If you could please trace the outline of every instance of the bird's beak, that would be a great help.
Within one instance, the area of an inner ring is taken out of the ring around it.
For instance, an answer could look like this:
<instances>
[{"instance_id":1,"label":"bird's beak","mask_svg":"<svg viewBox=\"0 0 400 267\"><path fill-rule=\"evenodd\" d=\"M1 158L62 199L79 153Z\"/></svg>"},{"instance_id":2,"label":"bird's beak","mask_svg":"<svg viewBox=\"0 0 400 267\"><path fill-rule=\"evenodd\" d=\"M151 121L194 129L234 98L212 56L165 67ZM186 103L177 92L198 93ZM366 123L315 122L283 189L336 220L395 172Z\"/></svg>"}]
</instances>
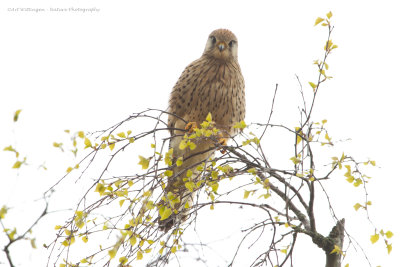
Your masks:
<instances>
[{"instance_id":1,"label":"bird's beak","mask_svg":"<svg viewBox=\"0 0 400 267\"><path fill-rule=\"evenodd\" d=\"M218 46L219 51L222 52L227 46L225 42L222 42L218 43L217 48Z\"/></svg>"}]
</instances>

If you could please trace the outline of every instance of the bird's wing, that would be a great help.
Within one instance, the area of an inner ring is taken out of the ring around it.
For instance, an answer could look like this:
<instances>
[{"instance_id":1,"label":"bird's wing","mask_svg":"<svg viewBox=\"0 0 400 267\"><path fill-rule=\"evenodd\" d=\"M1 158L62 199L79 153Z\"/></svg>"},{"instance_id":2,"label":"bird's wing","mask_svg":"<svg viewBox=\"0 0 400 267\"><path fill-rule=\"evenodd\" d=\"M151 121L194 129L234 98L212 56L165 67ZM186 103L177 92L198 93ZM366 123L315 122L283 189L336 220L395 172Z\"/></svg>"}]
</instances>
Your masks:
<instances>
[{"instance_id":1,"label":"bird's wing","mask_svg":"<svg viewBox=\"0 0 400 267\"><path fill-rule=\"evenodd\" d=\"M168 110L170 114L168 120L168 127L172 129L170 131L171 135L175 134L174 128L179 129L183 129L188 121L189 122L190 118L190 114L193 109L193 92L198 84L199 71L200 67L204 60L201 58L194 61L189 65L185 68L172 90L169 101L169 106Z\"/></svg>"}]
</instances>

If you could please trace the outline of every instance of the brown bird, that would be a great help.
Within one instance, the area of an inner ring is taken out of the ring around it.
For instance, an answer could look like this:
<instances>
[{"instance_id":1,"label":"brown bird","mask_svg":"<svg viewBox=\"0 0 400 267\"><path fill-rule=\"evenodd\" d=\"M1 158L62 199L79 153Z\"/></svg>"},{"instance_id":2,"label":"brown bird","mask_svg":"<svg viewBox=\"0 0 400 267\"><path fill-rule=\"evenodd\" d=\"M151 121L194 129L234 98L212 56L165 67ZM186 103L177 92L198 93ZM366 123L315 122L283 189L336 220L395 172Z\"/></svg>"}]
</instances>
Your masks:
<instances>
[{"instance_id":1,"label":"brown bird","mask_svg":"<svg viewBox=\"0 0 400 267\"><path fill-rule=\"evenodd\" d=\"M245 88L244 81L238 61L238 42L236 36L230 31L226 29L217 29L209 35L204 52L201 57L186 67L170 94L168 126L171 134L170 146L173 150L173 157L175 161L179 158L183 159L182 165L175 164L173 168L173 175L169 177L164 193L165 199L159 203L175 212L164 220L158 219L161 230L168 231L175 223L180 223L187 219L194 195L185 185L183 179L187 177L187 173L189 169L194 173L187 179L196 182L201 178L201 173L195 166L205 162L214 154L216 148L215 139L202 137L193 141L197 147L193 149L189 148L181 149L179 147L186 131L191 132L204 121L210 112L216 128L220 130L219 137L223 144L238 131L233 126L245 118Z\"/></svg>"}]
</instances>

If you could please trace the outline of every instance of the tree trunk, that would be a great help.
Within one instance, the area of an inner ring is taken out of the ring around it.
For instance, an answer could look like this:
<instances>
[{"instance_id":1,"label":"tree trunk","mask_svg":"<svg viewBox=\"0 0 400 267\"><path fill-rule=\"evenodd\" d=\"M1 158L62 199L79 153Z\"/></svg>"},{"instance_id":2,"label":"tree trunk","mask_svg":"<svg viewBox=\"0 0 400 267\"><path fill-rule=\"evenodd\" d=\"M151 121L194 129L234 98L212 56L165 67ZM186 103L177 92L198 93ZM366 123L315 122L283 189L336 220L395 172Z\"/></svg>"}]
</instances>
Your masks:
<instances>
[{"instance_id":1,"label":"tree trunk","mask_svg":"<svg viewBox=\"0 0 400 267\"><path fill-rule=\"evenodd\" d=\"M326 267L341 267L341 262L342 254L340 253L331 253L335 245L339 247L342 251L344 236L344 228L345 220L343 219L339 221L338 221L336 225L332 229L328 237L333 244L333 247L329 248L324 248L326 255Z\"/></svg>"}]
</instances>

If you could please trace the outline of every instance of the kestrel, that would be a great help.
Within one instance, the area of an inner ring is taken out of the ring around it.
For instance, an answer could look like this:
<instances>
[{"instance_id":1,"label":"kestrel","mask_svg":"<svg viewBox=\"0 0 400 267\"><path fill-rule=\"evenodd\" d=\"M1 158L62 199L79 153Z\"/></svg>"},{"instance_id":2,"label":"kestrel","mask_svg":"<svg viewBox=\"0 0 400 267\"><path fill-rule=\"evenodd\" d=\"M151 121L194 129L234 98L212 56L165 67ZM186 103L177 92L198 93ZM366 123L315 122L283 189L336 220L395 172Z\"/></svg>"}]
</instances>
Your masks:
<instances>
[{"instance_id":1,"label":"kestrel","mask_svg":"<svg viewBox=\"0 0 400 267\"><path fill-rule=\"evenodd\" d=\"M170 147L173 148L173 159L183 157L183 165L173 167L173 176L169 177L164 196L171 192L176 197L176 201L168 204L161 200L161 204L175 210L175 214L168 219L163 220L159 219L160 229L167 231L177 222L177 217L181 223L188 217L190 205L194 194L186 188L183 179L187 177L187 170L192 170L195 181L201 180L201 174L196 169L196 165L203 163L213 156L216 148L215 142L208 138L195 140L196 148L192 150L188 148L181 150L179 146L187 129L201 124L210 112L216 128L220 130L220 134L226 140L238 132L233 126L245 118L245 88L244 81L238 61L238 42L236 36L230 31L226 29L216 29L209 35L204 52L201 57L187 66L174 86L170 96L168 125L171 135ZM187 201L189 205L185 205Z\"/></svg>"}]
</instances>

